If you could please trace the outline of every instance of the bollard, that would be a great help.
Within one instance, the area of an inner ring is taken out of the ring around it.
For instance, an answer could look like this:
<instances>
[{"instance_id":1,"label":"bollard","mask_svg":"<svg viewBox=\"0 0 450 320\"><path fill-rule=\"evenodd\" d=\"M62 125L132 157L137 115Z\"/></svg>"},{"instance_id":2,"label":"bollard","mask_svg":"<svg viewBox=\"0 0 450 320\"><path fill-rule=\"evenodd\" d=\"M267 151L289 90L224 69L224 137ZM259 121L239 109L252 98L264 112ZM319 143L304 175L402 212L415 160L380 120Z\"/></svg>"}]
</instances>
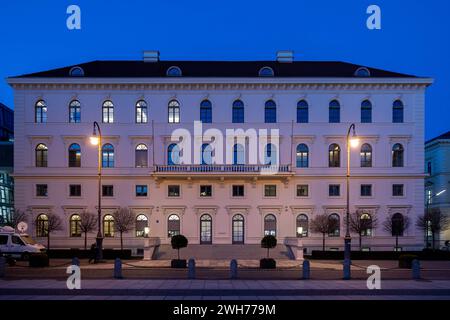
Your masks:
<instances>
[{"instance_id":1,"label":"bollard","mask_svg":"<svg viewBox=\"0 0 450 320\"><path fill-rule=\"evenodd\" d=\"M78 258L77 257L73 257L72 260L72 265L80 266L80 262Z\"/></svg>"},{"instance_id":2,"label":"bollard","mask_svg":"<svg viewBox=\"0 0 450 320\"><path fill-rule=\"evenodd\" d=\"M303 263L302 268L303 276L302 278L306 280L310 279L310 264L309 260L304 260Z\"/></svg>"},{"instance_id":3,"label":"bollard","mask_svg":"<svg viewBox=\"0 0 450 320\"><path fill-rule=\"evenodd\" d=\"M346 280L350 280L351 278L351 264L350 260L346 259L345 261L344 259L343 270L343 279Z\"/></svg>"},{"instance_id":4,"label":"bollard","mask_svg":"<svg viewBox=\"0 0 450 320\"><path fill-rule=\"evenodd\" d=\"M6 262L6 261L5 257L1 256L0 257L0 278L3 278L5 276Z\"/></svg>"},{"instance_id":5,"label":"bollard","mask_svg":"<svg viewBox=\"0 0 450 320\"><path fill-rule=\"evenodd\" d=\"M420 273L420 261L416 259L415 258L412 262L412 278L415 279L419 279L421 278Z\"/></svg>"},{"instance_id":6,"label":"bollard","mask_svg":"<svg viewBox=\"0 0 450 320\"><path fill-rule=\"evenodd\" d=\"M192 257L188 262L188 278L191 279L195 279L195 261Z\"/></svg>"},{"instance_id":7,"label":"bollard","mask_svg":"<svg viewBox=\"0 0 450 320\"><path fill-rule=\"evenodd\" d=\"M237 279L237 272L238 266L237 261L236 259L232 259L230 263L230 278L233 279Z\"/></svg>"},{"instance_id":8,"label":"bollard","mask_svg":"<svg viewBox=\"0 0 450 320\"><path fill-rule=\"evenodd\" d=\"M114 278L117 279L123 279L122 272L122 263L119 257L115 259L114 268Z\"/></svg>"}]
</instances>

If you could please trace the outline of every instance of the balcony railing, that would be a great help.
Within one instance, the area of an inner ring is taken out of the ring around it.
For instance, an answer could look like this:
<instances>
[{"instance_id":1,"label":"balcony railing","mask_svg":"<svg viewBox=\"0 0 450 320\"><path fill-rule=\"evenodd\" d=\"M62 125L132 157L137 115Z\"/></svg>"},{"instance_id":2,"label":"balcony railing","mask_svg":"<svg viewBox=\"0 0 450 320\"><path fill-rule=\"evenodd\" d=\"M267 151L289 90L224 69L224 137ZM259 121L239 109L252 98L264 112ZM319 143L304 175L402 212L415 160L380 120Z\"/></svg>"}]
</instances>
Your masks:
<instances>
[{"instance_id":1,"label":"balcony railing","mask_svg":"<svg viewBox=\"0 0 450 320\"><path fill-rule=\"evenodd\" d=\"M290 165L265 165L258 164L254 165L155 165L155 173L250 173L265 173L263 172L272 173L290 173Z\"/></svg>"}]
</instances>

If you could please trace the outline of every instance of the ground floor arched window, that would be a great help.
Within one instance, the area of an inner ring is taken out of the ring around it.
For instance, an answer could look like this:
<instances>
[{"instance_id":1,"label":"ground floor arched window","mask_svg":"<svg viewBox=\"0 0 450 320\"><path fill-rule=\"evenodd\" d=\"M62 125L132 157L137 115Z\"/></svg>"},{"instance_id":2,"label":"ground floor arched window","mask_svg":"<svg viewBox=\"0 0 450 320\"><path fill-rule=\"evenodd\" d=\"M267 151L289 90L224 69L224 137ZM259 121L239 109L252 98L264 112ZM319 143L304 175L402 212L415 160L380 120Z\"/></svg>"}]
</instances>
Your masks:
<instances>
[{"instance_id":1,"label":"ground floor arched window","mask_svg":"<svg viewBox=\"0 0 450 320\"><path fill-rule=\"evenodd\" d=\"M340 235L340 218L338 214L334 213L328 216L328 236L331 237L339 237Z\"/></svg>"},{"instance_id":2,"label":"ground floor arched window","mask_svg":"<svg viewBox=\"0 0 450 320\"><path fill-rule=\"evenodd\" d=\"M82 232L81 231L81 219L80 215L76 214L73 214L70 218L70 236L73 237L81 237Z\"/></svg>"},{"instance_id":3,"label":"ground floor arched window","mask_svg":"<svg viewBox=\"0 0 450 320\"><path fill-rule=\"evenodd\" d=\"M207 214L203 214L200 218L200 243L203 244L211 244L212 242L212 220L211 216Z\"/></svg>"},{"instance_id":4,"label":"ground floor arched window","mask_svg":"<svg viewBox=\"0 0 450 320\"><path fill-rule=\"evenodd\" d=\"M103 220L103 225L104 237L114 237L114 219L112 215L105 215L105 216Z\"/></svg>"},{"instance_id":5,"label":"ground floor arched window","mask_svg":"<svg viewBox=\"0 0 450 320\"><path fill-rule=\"evenodd\" d=\"M48 216L45 214L39 214L36 220L36 236L39 237L47 237L48 233Z\"/></svg>"},{"instance_id":6,"label":"ground floor arched window","mask_svg":"<svg viewBox=\"0 0 450 320\"><path fill-rule=\"evenodd\" d=\"M241 214L237 214L233 216L232 221L232 243L235 244L243 244L244 242L244 218Z\"/></svg>"},{"instance_id":7,"label":"ground floor arched window","mask_svg":"<svg viewBox=\"0 0 450 320\"><path fill-rule=\"evenodd\" d=\"M168 217L168 237L171 237L175 235L179 235L180 233L180 219L178 215L174 214L173 214Z\"/></svg>"},{"instance_id":8,"label":"ground floor arched window","mask_svg":"<svg viewBox=\"0 0 450 320\"><path fill-rule=\"evenodd\" d=\"M264 221L264 236L269 235L276 236L276 218L273 214L269 214L265 216Z\"/></svg>"},{"instance_id":9,"label":"ground floor arched window","mask_svg":"<svg viewBox=\"0 0 450 320\"><path fill-rule=\"evenodd\" d=\"M303 214L299 214L296 219L296 233L297 237L307 237L308 235L308 219L307 215Z\"/></svg>"},{"instance_id":10,"label":"ground floor arched window","mask_svg":"<svg viewBox=\"0 0 450 320\"><path fill-rule=\"evenodd\" d=\"M141 214L136 217L136 223L135 227L136 231L136 237L144 237L148 236L149 231L148 224L148 218L143 214Z\"/></svg>"}]
</instances>

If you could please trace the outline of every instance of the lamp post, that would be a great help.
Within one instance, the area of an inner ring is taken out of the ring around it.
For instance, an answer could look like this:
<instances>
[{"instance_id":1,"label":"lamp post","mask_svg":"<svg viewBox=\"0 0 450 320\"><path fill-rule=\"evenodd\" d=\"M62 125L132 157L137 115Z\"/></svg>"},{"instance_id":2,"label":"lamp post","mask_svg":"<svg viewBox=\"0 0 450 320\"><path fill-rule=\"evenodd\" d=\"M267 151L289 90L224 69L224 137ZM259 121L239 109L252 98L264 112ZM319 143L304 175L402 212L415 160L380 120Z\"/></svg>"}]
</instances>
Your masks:
<instances>
[{"instance_id":1,"label":"lamp post","mask_svg":"<svg viewBox=\"0 0 450 320\"><path fill-rule=\"evenodd\" d=\"M347 163L346 186L346 230L344 246L344 260L350 264L351 258L351 240L349 224L350 222L350 188L349 190L350 182L350 151L351 147L356 148L359 144L359 140L356 135L355 129L355 125L354 123L349 126L346 140L347 144Z\"/></svg>"},{"instance_id":2,"label":"lamp post","mask_svg":"<svg viewBox=\"0 0 450 320\"><path fill-rule=\"evenodd\" d=\"M91 144L98 146L98 211L97 209L98 215L98 231L96 239L96 254L95 261L101 261L103 258L102 246L103 238L101 227L101 178L102 178L101 174L102 162L101 164L102 156L101 148L102 142L102 136L100 127L98 123L94 120L93 127L93 134L90 138ZM98 134L97 132L98 129Z\"/></svg>"},{"instance_id":3,"label":"lamp post","mask_svg":"<svg viewBox=\"0 0 450 320\"><path fill-rule=\"evenodd\" d=\"M431 224L431 218L429 214L429 208L432 199L441 195L447 191L448 190L444 189L433 195L432 195L430 190L430 195L427 194L426 209L426 215L427 219L426 224L425 238L426 244L426 248L429 248L429 236ZM434 244L433 242L433 246L434 248Z\"/></svg>"}]
</instances>

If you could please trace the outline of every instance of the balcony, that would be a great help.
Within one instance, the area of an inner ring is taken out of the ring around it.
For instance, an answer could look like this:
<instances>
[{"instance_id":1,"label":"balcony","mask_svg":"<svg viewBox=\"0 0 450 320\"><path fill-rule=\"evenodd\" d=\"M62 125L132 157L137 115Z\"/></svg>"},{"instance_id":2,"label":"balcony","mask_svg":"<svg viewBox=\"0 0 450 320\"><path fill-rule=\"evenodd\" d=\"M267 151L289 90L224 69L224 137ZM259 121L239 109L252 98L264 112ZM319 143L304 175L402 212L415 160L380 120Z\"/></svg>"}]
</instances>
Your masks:
<instances>
[{"instance_id":1,"label":"balcony","mask_svg":"<svg viewBox=\"0 0 450 320\"><path fill-rule=\"evenodd\" d=\"M258 164L254 165L154 165L154 174L162 176L173 175L181 175L185 176L198 175L238 175L250 176L253 175L288 176L293 174L290 169L290 165L265 165Z\"/></svg>"}]
</instances>

